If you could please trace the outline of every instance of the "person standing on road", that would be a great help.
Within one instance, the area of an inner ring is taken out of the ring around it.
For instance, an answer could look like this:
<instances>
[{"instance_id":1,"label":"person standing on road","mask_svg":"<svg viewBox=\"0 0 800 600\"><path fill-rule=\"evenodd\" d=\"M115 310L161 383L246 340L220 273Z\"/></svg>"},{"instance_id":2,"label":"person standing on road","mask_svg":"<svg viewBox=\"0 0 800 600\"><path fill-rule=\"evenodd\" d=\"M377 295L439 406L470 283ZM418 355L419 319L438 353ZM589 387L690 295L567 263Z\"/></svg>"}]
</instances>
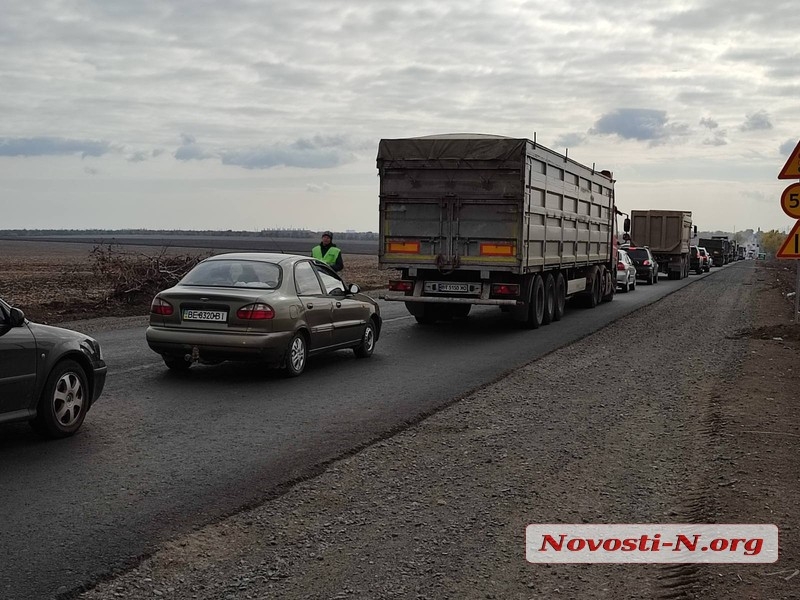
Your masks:
<instances>
[{"instance_id":1,"label":"person standing on road","mask_svg":"<svg viewBox=\"0 0 800 600\"><path fill-rule=\"evenodd\" d=\"M343 263L341 251L336 245L332 243L333 236L331 231L325 231L322 235L320 244L312 248L312 257L322 261L331 266L337 273L343 269Z\"/></svg>"}]
</instances>

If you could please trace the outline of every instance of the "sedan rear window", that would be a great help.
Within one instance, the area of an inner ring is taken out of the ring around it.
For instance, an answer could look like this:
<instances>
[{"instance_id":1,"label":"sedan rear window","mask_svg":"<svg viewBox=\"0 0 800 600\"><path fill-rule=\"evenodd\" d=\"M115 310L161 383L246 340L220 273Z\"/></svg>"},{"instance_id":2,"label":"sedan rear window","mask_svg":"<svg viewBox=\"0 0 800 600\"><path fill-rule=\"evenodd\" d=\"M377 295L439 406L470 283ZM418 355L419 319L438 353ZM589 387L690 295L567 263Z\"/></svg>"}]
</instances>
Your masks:
<instances>
[{"instance_id":1,"label":"sedan rear window","mask_svg":"<svg viewBox=\"0 0 800 600\"><path fill-rule=\"evenodd\" d=\"M194 286L227 287L240 287L274 289L278 287L281 280L281 269L278 265L266 262L247 260L211 260L200 263L181 280L181 285Z\"/></svg>"},{"instance_id":2,"label":"sedan rear window","mask_svg":"<svg viewBox=\"0 0 800 600\"><path fill-rule=\"evenodd\" d=\"M649 259L649 255L647 250L642 248L634 249L629 248L625 250L631 258L636 259Z\"/></svg>"}]
</instances>

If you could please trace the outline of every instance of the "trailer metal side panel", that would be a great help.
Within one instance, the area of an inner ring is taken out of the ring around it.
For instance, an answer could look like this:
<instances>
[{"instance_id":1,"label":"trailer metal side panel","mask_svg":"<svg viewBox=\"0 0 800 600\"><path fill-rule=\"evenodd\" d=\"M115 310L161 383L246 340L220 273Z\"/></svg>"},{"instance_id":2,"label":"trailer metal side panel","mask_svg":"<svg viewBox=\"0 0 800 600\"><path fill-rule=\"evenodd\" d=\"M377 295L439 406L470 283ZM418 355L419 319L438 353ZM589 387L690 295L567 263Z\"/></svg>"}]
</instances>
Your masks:
<instances>
[{"instance_id":1,"label":"trailer metal side panel","mask_svg":"<svg viewBox=\"0 0 800 600\"><path fill-rule=\"evenodd\" d=\"M381 140L377 160L380 179L380 236L379 263L383 266L398 268L413 267L448 269L497 270L521 273L552 267L571 267L610 261L612 246L613 202L613 180L529 140L486 136L433 136L421 138Z\"/></svg>"}]
</instances>

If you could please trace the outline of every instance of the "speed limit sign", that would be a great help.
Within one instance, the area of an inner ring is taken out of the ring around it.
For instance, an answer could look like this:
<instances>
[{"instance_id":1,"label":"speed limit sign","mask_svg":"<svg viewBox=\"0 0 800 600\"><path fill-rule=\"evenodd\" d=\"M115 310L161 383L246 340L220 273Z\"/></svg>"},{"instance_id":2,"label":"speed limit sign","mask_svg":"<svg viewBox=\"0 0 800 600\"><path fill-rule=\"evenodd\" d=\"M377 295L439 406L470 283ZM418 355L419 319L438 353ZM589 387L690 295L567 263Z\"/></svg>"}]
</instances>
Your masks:
<instances>
[{"instance_id":1,"label":"speed limit sign","mask_svg":"<svg viewBox=\"0 0 800 600\"><path fill-rule=\"evenodd\" d=\"M800 183L794 183L786 188L783 193L781 199L781 206L785 214L792 218L800 219Z\"/></svg>"}]
</instances>

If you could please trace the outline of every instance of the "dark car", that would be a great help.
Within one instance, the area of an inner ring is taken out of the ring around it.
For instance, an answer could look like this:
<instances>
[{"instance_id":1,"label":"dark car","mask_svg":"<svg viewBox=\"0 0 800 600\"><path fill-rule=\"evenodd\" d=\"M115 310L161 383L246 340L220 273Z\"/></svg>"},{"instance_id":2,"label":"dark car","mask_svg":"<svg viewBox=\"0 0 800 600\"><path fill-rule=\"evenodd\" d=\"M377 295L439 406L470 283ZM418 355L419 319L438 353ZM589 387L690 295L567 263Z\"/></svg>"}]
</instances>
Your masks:
<instances>
[{"instance_id":1,"label":"dark car","mask_svg":"<svg viewBox=\"0 0 800 600\"><path fill-rule=\"evenodd\" d=\"M288 376L298 376L304 371L308 356L332 350L352 348L358 358L371 357L380 333L382 322L378 302L360 292L358 285L346 285L339 275L323 262L305 256L264 253L230 253L213 256L201 262L185 275L177 285L156 295L151 304L150 324L145 335L150 348L161 355L167 367L174 370L186 370L195 362L215 363L230 360L260 361L275 366L282 366Z\"/></svg>"},{"instance_id":2,"label":"dark car","mask_svg":"<svg viewBox=\"0 0 800 600\"><path fill-rule=\"evenodd\" d=\"M704 273L704 269L705 257L701 255L699 248L696 246L690 246L690 270L694 270L696 274L700 275Z\"/></svg>"},{"instance_id":3,"label":"dark car","mask_svg":"<svg viewBox=\"0 0 800 600\"><path fill-rule=\"evenodd\" d=\"M626 251L633 262L636 268L637 279L643 279L649 285L658 283L659 274L658 265L651 252L648 246L643 246L636 247L632 246L623 246L622 248Z\"/></svg>"},{"instance_id":4,"label":"dark car","mask_svg":"<svg viewBox=\"0 0 800 600\"><path fill-rule=\"evenodd\" d=\"M71 330L34 323L27 320L23 312L0 300L0 423L28 420L36 431L48 437L58 438L72 435L80 428L88 411L99 397L104 387L107 370L98 342L89 336Z\"/></svg>"}]
</instances>

